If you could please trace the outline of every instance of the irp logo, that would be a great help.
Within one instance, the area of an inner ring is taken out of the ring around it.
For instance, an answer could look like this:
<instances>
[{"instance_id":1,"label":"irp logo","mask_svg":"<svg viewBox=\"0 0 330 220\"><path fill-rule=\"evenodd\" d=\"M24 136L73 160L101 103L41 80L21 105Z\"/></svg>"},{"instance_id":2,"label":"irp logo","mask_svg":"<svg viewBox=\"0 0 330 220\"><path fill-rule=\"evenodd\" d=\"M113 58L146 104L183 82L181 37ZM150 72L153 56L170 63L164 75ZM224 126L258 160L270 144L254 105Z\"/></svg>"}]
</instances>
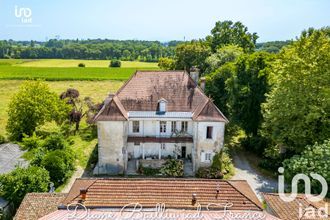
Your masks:
<instances>
[{"instance_id":1,"label":"irp logo","mask_svg":"<svg viewBox=\"0 0 330 220\"><path fill-rule=\"evenodd\" d=\"M15 6L15 16L18 18L20 18L21 22L25 24L32 23L32 10L30 8L26 8Z\"/></svg>"},{"instance_id":2,"label":"irp logo","mask_svg":"<svg viewBox=\"0 0 330 220\"><path fill-rule=\"evenodd\" d=\"M285 191L284 170L285 168L281 167L277 170L280 174L278 178L279 183L278 188L279 195L282 200L286 202L292 202L297 198L298 194L298 184L300 180L304 181L305 187L305 196L309 202L319 202L323 200L326 196L328 191L328 187L327 182L321 175L314 173L310 173L310 176L315 180L320 181L322 188L322 190L320 194L316 196L311 194L311 180L307 175L303 174L298 174L293 177L291 184L292 191L289 195L284 192ZM327 219L328 215L328 207L326 202L325 207L323 207L316 209L309 207L305 208L299 203L299 218L305 217L309 217L313 218L317 217L324 218L324 215Z\"/></svg>"}]
</instances>

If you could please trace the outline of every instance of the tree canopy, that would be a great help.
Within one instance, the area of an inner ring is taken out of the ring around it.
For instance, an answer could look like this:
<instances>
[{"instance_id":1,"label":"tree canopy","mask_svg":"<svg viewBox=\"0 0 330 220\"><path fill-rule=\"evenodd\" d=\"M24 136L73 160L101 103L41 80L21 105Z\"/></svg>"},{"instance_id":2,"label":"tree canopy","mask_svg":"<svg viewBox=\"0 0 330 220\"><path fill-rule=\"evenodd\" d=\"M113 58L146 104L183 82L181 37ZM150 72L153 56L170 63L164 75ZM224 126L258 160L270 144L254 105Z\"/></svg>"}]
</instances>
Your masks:
<instances>
[{"instance_id":1,"label":"tree canopy","mask_svg":"<svg viewBox=\"0 0 330 220\"><path fill-rule=\"evenodd\" d=\"M315 142L322 141L329 137L330 131L330 91L329 87L330 83L330 38L326 31L322 30L313 30L308 33L304 32L300 38L291 45L283 49L272 66L273 89L269 94L267 101L263 106L265 122L264 125L265 133L276 143L298 153L302 151L305 146L314 144Z\"/></svg>"},{"instance_id":2,"label":"tree canopy","mask_svg":"<svg viewBox=\"0 0 330 220\"><path fill-rule=\"evenodd\" d=\"M22 84L19 91L14 95L9 105L8 112L8 117L9 115L7 126L6 128L9 134L11 139L16 140L21 140L24 134L29 136L33 134L37 126L43 125L45 122L54 120L59 123L65 120L70 110L69 106L62 100L60 100L57 94L50 91L48 86L46 83L39 81L27 81Z\"/></svg>"},{"instance_id":3,"label":"tree canopy","mask_svg":"<svg viewBox=\"0 0 330 220\"><path fill-rule=\"evenodd\" d=\"M246 52L252 52L255 48L256 41L258 37L256 33L250 33L248 32L248 28L245 26L240 22L235 22L235 23L229 20L225 21L220 21L216 22L215 26L211 31L211 35L207 37L207 41L208 41L213 52L214 52L219 48L226 45L233 44L231 45L236 45L242 48Z\"/></svg>"}]
</instances>

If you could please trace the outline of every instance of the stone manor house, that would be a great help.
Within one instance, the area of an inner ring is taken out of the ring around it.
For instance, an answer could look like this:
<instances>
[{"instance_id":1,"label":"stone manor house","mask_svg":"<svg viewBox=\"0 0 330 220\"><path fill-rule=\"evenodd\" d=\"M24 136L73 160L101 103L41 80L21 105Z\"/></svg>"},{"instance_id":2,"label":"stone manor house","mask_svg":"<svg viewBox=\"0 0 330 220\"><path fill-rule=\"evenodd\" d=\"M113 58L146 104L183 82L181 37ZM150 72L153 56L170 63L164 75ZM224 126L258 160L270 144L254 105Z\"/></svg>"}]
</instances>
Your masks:
<instances>
[{"instance_id":1,"label":"stone manor house","mask_svg":"<svg viewBox=\"0 0 330 220\"><path fill-rule=\"evenodd\" d=\"M105 101L103 107L94 119L97 124L98 132L98 162L93 174L126 174L130 161L148 160L155 161L170 158L183 159L192 163L192 173L202 166L207 166L211 164L213 155L223 147L225 125L228 121L222 113L204 93L205 81L202 77L198 87L198 72L194 71L189 74L184 71L138 71L114 94L110 94Z\"/></svg>"}]
</instances>

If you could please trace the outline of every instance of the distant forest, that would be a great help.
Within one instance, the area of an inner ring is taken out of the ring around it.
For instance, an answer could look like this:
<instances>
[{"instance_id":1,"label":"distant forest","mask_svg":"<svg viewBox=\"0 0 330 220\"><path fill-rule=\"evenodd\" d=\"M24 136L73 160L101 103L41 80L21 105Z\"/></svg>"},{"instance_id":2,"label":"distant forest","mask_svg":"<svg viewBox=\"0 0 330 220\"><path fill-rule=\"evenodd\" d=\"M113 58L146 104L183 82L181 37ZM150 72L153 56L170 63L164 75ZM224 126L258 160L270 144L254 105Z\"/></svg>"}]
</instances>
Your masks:
<instances>
[{"instance_id":1,"label":"distant forest","mask_svg":"<svg viewBox=\"0 0 330 220\"><path fill-rule=\"evenodd\" d=\"M20 41L6 40L0 41L0 58L32 59L50 59L54 58L63 59L87 59L102 60L106 59L135 60L149 62L157 62L162 57L175 57L175 49L178 44L183 43L182 41L171 41L164 43L157 41L125 40L104 40L100 39L78 40L63 40L51 39L45 42L35 41ZM274 42L256 43L256 49L273 53L277 53L282 47L292 42L290 41L272 41Z\"/></svg>"}]
</instances>

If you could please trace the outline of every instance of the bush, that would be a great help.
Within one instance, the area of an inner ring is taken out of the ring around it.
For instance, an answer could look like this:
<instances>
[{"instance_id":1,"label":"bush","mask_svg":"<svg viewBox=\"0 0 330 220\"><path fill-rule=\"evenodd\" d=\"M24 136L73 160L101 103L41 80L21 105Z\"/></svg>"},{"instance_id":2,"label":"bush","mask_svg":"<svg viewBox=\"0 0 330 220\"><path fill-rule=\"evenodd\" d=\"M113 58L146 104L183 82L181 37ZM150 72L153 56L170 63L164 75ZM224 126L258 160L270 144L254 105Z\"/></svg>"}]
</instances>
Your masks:
<instances>
[{"instance_id":1,"label":"bush","mask_svg":"<svg viewBox=\"0 0 330 220\"><path fill-rule=\"evenodd\" d=\"M85 67L85 64L84 63L80 63L79 62L78 67Z\"/></svg>"},{"instance_id":2,"label":"bush","mask_svg":"<svg viewBox=\"0 0 330 220\"><path fill-rule=\"evenodd\" d=\"M49 181L50 179L48 171L43 168L31 166L27 168L21 168L19 167L7 174L0 175L0 194L9 201L13 203L16 208L17 208L26 194L30 192L48 192Z\"/></svg>"},{"instance_id":3,"label":"bush","mask_svg":"<svg viewBox=\"0 0 330 220\"><path fill-rule=\"evenodd\" d=\"M254 136L252 137L245 137L245 138L241 140L241 146L248 151L253 152L260 156L263 155L263 154L265 150L268 146L270 142L268 139L261 136Z\"/></svg>"},{"instance_id":4,"label":"bush","mask_svg":"<svg viewBox=\"0 0 330 220\"><path fill-rule=\"evenodd\" d=\"M65 148L66 148L67 144L66 139L65 141L64 136L58 133L56 134L52 134L45 139L43 145L42 144L43 148L44 148L51 151L56 150L61 150Z\"/></svg>"},{"instance_id":5,"label":"bush","mask_svg":"<svg viewBox=\"0 0 330 220\"><path fill-rule=\"evenodd\" d=\"M111 60L110 63L109 67L121 67L121 61L119 60L113 59L115 60Z\"/></svg>"},{"instance_id":6,"label":"bush","mask_svg":"<svg viewBox=\"0 0 330 220\"><path fill-rule=\"evenodd\" d=\"M184 175L184 171L183 162L182 160L168 159L170 160L167 160L163 167L160 169L160 173L163 175L173 177L182 177Z\"/></svg>"},{"instance_id":7,"label":"bush","mask_svg":"<svg viewBox=\"0 0 330 220\"><path fill-rule=\"evenodd\" d=\"M284 175L289 183L295 175L300 173L305 174L309 176L312 172L320 175L324 177L329 185L330 183L330 166L329 162L330 154L330 140L327 140L322 144L315 143L313 146L307 146L305 151L303 151L301 155L296 155L291 158L284 161L283 163L285 170ZM322 189L321 184L317 181L311 181L311 185L312 185L311 189L313 194L317 194L321 193ZM300 182L298 189L303 192L304 190L304 183ZM330 192L328 192L328 196L330 196Z\"/></svg>"},{"instance_id":8,"label":"bush","mask_svg":"<svg viewBox=\"0 0 330 220\"><path fill-rule=\"evenodd\" d=\"M6 142L6 140L4 136L0 135L0 144L2 144Z\"/></svg>"},{"instance_id":9,"label":"bush","mask_svg":"<svg viewBox=\"0 0 330 220\"><path fill-rule=\"evenodd\" d=\"M138 170L139 173L143 175L149 176L153 176L161 174L160 173L160 169L156 168L144 167L140 164Z\"/></svg>"},{"instance_id":10,"label":"bush","mask_svg":"<svg viewBox=\"0 0 330 220\"><path fill-rule=\"evenodd\" d=\"M35 132L30 136L25 135L25 136L22 140L22 142L23 148L29 150L37 148L41 146L42 142L42 140L37 136Z\"/></svg>"},{"instance_id":11,"label":"bush","mask_svg":"<svg viewBox=\"0 0 330 220\"><path fill-rule=\"evenodd\" d=\"M234 167L230 157L229 156L224 150L219 151L221 152L216 153L214 157L213 158L212 165L209 167L202 167L197 170L196 177L200 178L217 179L221 179L230 177L234 172Z\"/></svg>"},{"instance_id":12,"label":"bush","mask_svg":"<svg viewBox=\"0 0 330 220\"><path fill-rule=\"evenodd\" d=\"M50 179L54 184L56 186L60 185L61 184L72 175L72 171L76 168L74 164L75 160L72 151L68 149L65 150L57 150L48 152L43 159L41 163L41 165L46 168L45 169L49 171Z\"/></svg>"}]
</instances>

